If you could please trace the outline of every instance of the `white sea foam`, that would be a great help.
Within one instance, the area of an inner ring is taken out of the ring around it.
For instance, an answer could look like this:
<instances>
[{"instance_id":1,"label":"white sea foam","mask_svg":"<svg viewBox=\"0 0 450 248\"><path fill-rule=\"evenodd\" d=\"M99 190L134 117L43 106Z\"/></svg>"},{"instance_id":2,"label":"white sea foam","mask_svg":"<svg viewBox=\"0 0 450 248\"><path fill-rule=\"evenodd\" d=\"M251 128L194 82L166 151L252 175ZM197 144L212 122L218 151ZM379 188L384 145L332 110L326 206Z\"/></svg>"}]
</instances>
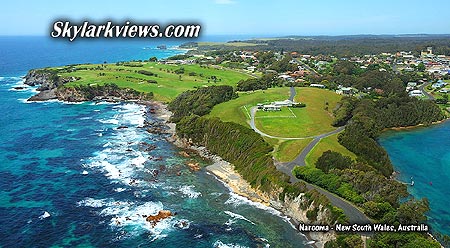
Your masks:
<instances>
[{"instance_id":1,"label":"white sea foam","mask_svg":"<svg viewBox=\"0 0 450 248\"><path fill-rule=\"evenodd\" d=\"M113 102L101 101L99 102L93 102L89 104L91 105L116 105L121 103Z\"/></svg>"},{"instance_id":2,"label":"white sea foam","mask_svg":"<svg viewBox=\"0 0 450 248\"><path fill-rule=\"evenodd\" d=\"M197 198L202 195L200 192L197 192L194 190L195 186L193 185L188 185L190 186L184 185L179 188L179 192L180 192L185 196L189 197L190 198Z\"/></svg>"},{"instance_id":3,"label":"white sea foam","mask_svg":"<svg viewBox=\"0 0 450 248\"><path fill-rule=\"evenodd\" d=\"M141 152L138 152L138 156L132 159L131 162L131 163L137 167L142 168L144 168L144 163L145 163L147 159L143 156Z\"/></svg>"},{"instance_id":4,"label":"white sea foam","mask_svg":"<svg viewBox=\"0 0 450 248\"><path fill-rule=\"evenodd\" d=\"M76 105L83 104L86 103L82 101L80 102L73 102L65 101L61 101L62 103L70 105Z\"/></svg>"},{"instance_id":5,"label":"white sea foam","mask_svg":"<svg viewBox=\"0 0 450 248\"><path fill-rule=\"evenodd\" d=\"M285 222L289 223L295 230L297 228L291 223L290 218L279 211L271 207L265 205L261 203L252 201L249 199L245 197L239 195L233 192L229 192L230 196L225 202L225 204L228 204L233 206L236 208L243 204L252 206L256 208L258 208L278 217L282 218Z\"/></svg>"},{"instance_id":6,"label":"white sea foam","mask_svg":"<svg viewBox=\"0 0 450 248\"><path fill-rule=\"evenodd\" d=\"M230 196L225 203L225 204L229 204L235 206L233 207L237 207L243 204L249 205L263 210L271 214L281 218L286 222L290 224L292 228L296 229L296 228L292 223L290 218L279 211L271 207L270 207L258 202L255 202L247 198L237 194L233 192L232 188L223 181L221 180L216 176L215 175L208 172L207 174L211 175L217 180L223 184L229 191Z\"/></svg>"},{"instance_id":7,"label":"white sea foam","mask_svg":"<svg viewBox=\"0 0 450 248\"><path fill-rule=\"evenodd\" d=\"M219 240L218 240L216 241L215 241L213 245L212 246L212 247L217 248L244 248L248 246L243 246L238 244L230 243L228 243L226 244Z\"/></svg>"},{"instance_id":8,"label":"white sea foam","mask_svg":"<svg viewBox=\"0 0 450 248\"><path fill-rule=\"evenodd\" d=\"M248 219L241 215L234 213L230 211L224 211L224 213L235 219L245 220L246 221L254 225L256 224L254 223Z\"/></svg>"},{"instance_id":9,"label":"white sea foam","mask_svg":"<svg viewBox=\"0 0 450 248\"><path fill-rule=\"evenodd\" d=\"M46 210L40 217L39 215L39 219L42 220L51 216Z\"/></svg>"},{"instance_id":10,"label":"white sea foam","mask_svg":"<svg viewBox=\"0 0 450 248\"><path fill-rule=\"evenodd\" d=\"M125 188L119 188L121 187L114 189L115 192L119 192L119 193L128 190Z\"/></svg>"},{"instance_id":11,"label":"white sea foam","mask_svg":"<svg viewBox=\"0 0 450 248\"><path fill-rule=\"evenodd\" d=\"M106 119L101 119L98 121L104 124L113 124L117 125L119 124L119 120L115 119L110 119L104 120Z\"/></svg>"},{"instance_id":12,"label":"white sea foam","mask_svg":"<svg viewBox=\"0 0 450 248\"><path fill-rule=\"evenodd\" d=\"M101 199L86 198L78 202L77 203L78 206L83 206L97 208L103 207L106 203L106 200L102 199Z\"/></svg>"},{"instance_id":13,"label":"white sea foam","mask_svg":"<svg viewBox=\"0 0 450 248\"><path fill-rule=\"evenodd\" d=\"M151 169L145 167L148 154L138 149L138 145L148 136L145 130L137 128L137 126L143 125L145 120L145 107L134 104L122 104L112 107L117 113L113 116L108 117L102 116L97 132L105 132L110 124L129 126L125 129L111 129L108 133L108 137L100 150L94 153L92 157L83 161L83 167L100 171L108 178L119 185L113 190L116 192L122 192L128 190L133 193L136 200L147 195L151 188L165 186L164 182L148 182L141 179L139 175L146 173L151 173ZM177 220L172 217L162 220L153 227L150 223L146 221L145 216L154 215L164 208L162 202L148 202L142 203L130 201L117 201L113 199L97 199L87 198L77 204L81 206L94 207L98 208L98 214L108 218L107 223L113 228L118 230L117 240L130 236L140 235L145 232L151 232L151 239L161 239L167 236L168 232L173 229L181 227L176 226ZM186 191L185 193L194 197L199 193L191 189L192 192ZM121 234L122 230L126 230L126 235ZM122 185L128 185L124 188Z\"/></svg>"}]
</instances>

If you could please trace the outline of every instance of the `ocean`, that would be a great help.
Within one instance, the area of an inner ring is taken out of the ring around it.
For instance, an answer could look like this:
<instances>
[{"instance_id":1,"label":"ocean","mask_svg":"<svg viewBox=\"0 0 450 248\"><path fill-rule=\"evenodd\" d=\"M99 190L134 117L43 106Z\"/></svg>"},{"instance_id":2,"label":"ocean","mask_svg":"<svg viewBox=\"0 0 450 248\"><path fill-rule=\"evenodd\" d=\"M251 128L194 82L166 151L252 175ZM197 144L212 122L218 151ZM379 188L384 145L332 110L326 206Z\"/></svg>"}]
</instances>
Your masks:
<instances>
[{"instance_id":1,"label":"ocean","mask_svg":"<svg viewBox=\"0 0 450 248\"><path fill-rule=\"evenodd\" d=\"M398 179L404 182L411 183L411 176L414 181L414 186L408 186L408 192L413 196L418 199L425 197L429 200L431 210L427 213L428 219L428 223L434 232L450 235L450 198L448 194L450 191L450 129L450 122L447 121L443 123L429 127L423 127L410 130L396 131L389 131L383 134L379 141L382 146L386 149L392 161L395 170L399 172Z\"/></svg>"},{"instance_id":2,"label":"ocean","mask_svg":"<svg viewBox=\"0 0 450 248\"><path fill-rule=\"evenodd\" d=\"M180 150L165 140L167 134L150 134L142 127L145 121L153 122L159 120L143 106L131 103L87 103L72 104L55 101L30 103L25 100L37 92L31 86L21 91L13 88L24 84L22 78L29 69L78 63L98 63L150 58L154 56L161 58L184 52L173 48L181 41L173 40L158 41L132 40L108 41L78 41L74 43L51 40L45 37L0 37L0 214L2 221L0 228L0 247L284 247L308 247L306 238L294 229L287 219L275 210L248 200L233 193L223 184L204 170L193 172L184 164L192 159L203 165L210 163L197 157L186 158L179 155ZM169 210L178 214L158 223L153 227L142 217L157 214L159 210ZM214 41L234 39L232 37L210 37ZM170 48L164 51L155 48L162 43ZM124 125L129 128L117 128Z\"/></svg>"}]
</instances>

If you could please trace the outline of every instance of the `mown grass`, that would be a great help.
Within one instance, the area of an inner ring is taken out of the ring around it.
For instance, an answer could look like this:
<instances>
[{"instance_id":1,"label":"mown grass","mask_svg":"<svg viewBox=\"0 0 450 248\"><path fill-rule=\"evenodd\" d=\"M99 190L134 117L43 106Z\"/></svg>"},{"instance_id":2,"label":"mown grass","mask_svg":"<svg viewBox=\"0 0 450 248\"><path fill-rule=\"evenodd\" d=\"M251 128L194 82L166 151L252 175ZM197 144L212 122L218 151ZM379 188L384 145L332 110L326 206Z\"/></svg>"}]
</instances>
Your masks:
<instances>
[{"instance_id":1,"label":"mown grass","mask_svg":"<svg viewBox=\"0 0 450 248\"><path fill-rule=\"evenodd\" d=\"M327 90L312 88L296 88L297 92L296 101L306 103L306 108L290 108L296 116L294 118L291 112L288 108L282 108L282 111L267 112L261 111L257 112L255 121L258 128L264 132L275 136L286 137L307 137L316 135L334 130L331 124L333 120L332 111L341 97L333 92ZM250 108L254 106L258 103L268 103L279 100L286 100L289 96L289 88L274 88L262 91L248 92L240 92L238 98L215 106L209 116L219 117L223 121L228 121L237 123L249 127L250 113ZM292 161L307 145L313 139L295 140L288 141L276 139L272 139L264 137L264 139L274 147L273 156L279 161L283 162ZM313 150L308 156L310 160L315 162L322 154L325 150L334 150L353 157L356 156L347 150L337 142L337 134L330 137L323 139ZM277 118L281 116L291 116L288 118Z\"/></svg>"},{"instance_id":2,"label":"mown grass","mask_svg":"<svg viewBox=\"0 0 450 248\"><path fill-rule=\"evenodd\" d=\"M356 155L352 153L352 152L348 150L338 142L338 134L334 134L334 135L329 136L320 140L318 144L314 147L306 157L305 160L307 165L315 166L315 162L316 163L318 159L323 153L324 152L329 150L341 153L343 155L351 157L352 159L356 159Z\"/></svg>"},{"instance_id":3,"label":"mown grass","mask_svg":"<svg viewBox=\"0 0 450 248\"><path fill-rule=\"evenodd\" d=\"M153 92L155 96L155 100L168 101L172 100L179 94L187 90L214 85L227 85L236 86L238 81L249 77L249 76L236 71L210 67L202 67L199 65L172 65L162 64L155 62L126 62L130 65L142 65L142 67L135 67L112 64L102 64L82 65L70 66L77 71L59 73L60 76L71 76L80 77L81 79L67 84L67 86L72 86L80 84L95 84L114 83L121 87L128 87L143 92ZM158 76L149 76L138 73L139 70L150 71ZM181 75L174 72L182 66L185 72ZM150 83L146 80L154 80L158 83ZM70 68L66 65L65 69Z\"/></svg>"},{"instance_id":4,"label":"mown grass","mask_svg":"<svg viewBox=\"0 0 450 248\"><path fill-rule=\"evenodd\" d=\"M307 103L305 108L291 108L292 112L298 117L294 118L257 118L261 116L280 115L280 112L268 112L258 111L257 113L255 122L257 127L262 131L273 136L284 137L308 137L320 134L334 130L335 128L331 126L333 120L332 111L341 97L333 92L328 90L313 88L296 88L297 94L295 98L297 102ZM285 111L289 111L287 107Z\"/></svg>"},{"instance_id":5,"label":"mown grass","mask_svg":"<svg viewBox=\"0 0 450 248\"><path fill-rule=\"evenodd\" d=\"M233 122L249 127L248 123L250 119L250 108L254 106L258 103L269 103L273 101L287 99L289 95L289 88L273 88L265 90L264 91L260 90L253 92L239 92L239 97L230 101L219 104L214 107L209 116L218 117L223 121L228 121Z\"/></svg>"},{"instance_id":6,"label":"mown grass","mask_svg":"<svg viewBox=\"0 0 450 248\"><path fill-rule=\"evenodd\" d=\"M283 141L278 145L277 149L274 153L274 156L278 161L283 162L288 162L294 160L301 152L312 140L313 139L304 139L300 140L291 140Z\"/></svg>"}]
</instances>

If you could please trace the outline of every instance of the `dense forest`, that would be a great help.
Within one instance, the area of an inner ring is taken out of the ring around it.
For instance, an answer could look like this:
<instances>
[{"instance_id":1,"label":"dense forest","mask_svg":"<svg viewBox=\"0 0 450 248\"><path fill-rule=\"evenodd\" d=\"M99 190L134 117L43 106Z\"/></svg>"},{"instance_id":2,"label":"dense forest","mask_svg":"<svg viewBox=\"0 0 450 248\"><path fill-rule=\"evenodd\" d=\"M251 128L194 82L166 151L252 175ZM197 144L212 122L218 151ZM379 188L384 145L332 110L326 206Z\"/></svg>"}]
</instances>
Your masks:
<instances>
[{"instance_id":1,"label":"dense forest","mask_svg":"<svg viewBox=\"0 0 450 248\"><path fill-rule=\"evenodd\" d=\"M450 55L450 42L449 35L407 35L399 36L377 35L356 35L354 36L326 36L284 37L277 39L271 39L245 40L244 43L254 43L248 46L240 46L239 49L244 50L267 51L296 51L302 54L320 55L318 54L332 55L340 57L346 57L358 55L373 54L379 54L385 52L394 53L400 51L411 51L415 54L418 54L428 46L432 46L435 54L439 54ZM214 50L234 50L237 48L229 45L204 45L197 47L201 50L207 51ZM192 42L184 46L191 48L199 45Z\"/></svg>"},{"instance_id":2,"label":"dense forest","mask_svg":"<svg viewBox=\"0 0 450 248\"><path fill-rule=\"evenodd\" d=\"M177 96L169 105L169 110L173 111L172 121L177 122L183 117L193 114L201 116L209 113L212 109L214 105L230 100L237 97L237 95L231 86L225 86L212 86L184 92Z\"/></svg>"}]
</instances>

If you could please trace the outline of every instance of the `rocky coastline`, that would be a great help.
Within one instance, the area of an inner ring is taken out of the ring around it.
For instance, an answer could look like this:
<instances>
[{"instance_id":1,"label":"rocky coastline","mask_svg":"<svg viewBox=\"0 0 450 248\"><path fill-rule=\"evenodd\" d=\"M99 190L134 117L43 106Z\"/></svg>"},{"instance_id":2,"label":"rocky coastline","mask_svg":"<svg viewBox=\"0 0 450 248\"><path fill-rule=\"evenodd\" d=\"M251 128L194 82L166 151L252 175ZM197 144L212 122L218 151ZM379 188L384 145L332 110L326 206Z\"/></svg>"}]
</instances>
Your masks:
<instances>
[{"instance_id":1,"label":"rocky coastline","mask_svg":"<svg viewBox=\"0 0 450 248\"><path fill-rule=\"evenodd\" d=\"M30 70L24 78L24 84L31 86L39 86L36 90L40 92L30 98L26 101L37 101L58 100L68 102L100 101L114 102L125 101L141 101L150 100L153 95L135 91L136 90L125 88L120 88L116 85L112 84L96 85L81 85L74 87L66 87L65 84L79 80L78 78L72 77L60 77L53 73L47 70Z\"/></svg>"},{"instance_id":2,"label":"rocky coastline","mask_svg":"<svg viewBox=\"0 0 450 248\"><path fill-rule=\"evenodd\" d=\"M283 215L288 216L292 224L297 227L299 223L317 224L325 221L327 217L327 213L320 210L314 223L307 219L306 213L309 209L303 211L300 207L301 204L306 204L308 200L303 193L292 199L287 197L282 201L277 197L281 192L276 190L269 195L261 191L255 189L235 171L234 166L221 158L211 153L204 147L199 147L186 140L179 138L176 134L176 124L169 121L172 115L164 103L152 101L151 96L128 89L119 88L115 85L99 86L65 87L64 84L78 80L74 77L61 79L50 73L44 70L31 70L25 77L25 84L31 86L39 86L36 90L40 92L27 101L44 101L56 99L67 102L104 101L114 102L125 101L134 101L146 105L150 113L156 114L162 122L154 123L146 123L145 127L149 133L167 133L171 136L167 140L180 148L194 151L201 156L214 162L205 169L211 173L219 180L228 186L231 191L252 201L280 211ZM331 231L329 232L311 232L305 234L313 247L324 247L326 242L335 238L335 233Z\"/></svg>"},{"instance_id":3,"label":"rocky coastline","mask_svg":"<svg viewBox=\"0 0 450 248\"><path fill-rule=\"evenodd\" d=\"M296 227L299 223L316 224L326 219L327 213L319 211L317 221L313 223L307 218L306 213L309 210L302 210L299 206L307 201L304 193L294 198L287 197L282 201L278 199L279 191L269 195L261 191L252 188L248 182L241 177L239 173L235 170L233 165L224 160L220 157L211 153L204 147L200 147L196 146L187 140L179 138L176 134L176 124L169 121L172 114L167 108L167 105L160 102L152 102L151 104L156 110L157 116L161 119L163 124L167 127L166 133L170 134L167 140L182 149L186 149L191 151L195 151L201 157L211 160L213 164L206 167L205 169L212 174L219 180L228 186L231 191L248 199L253 202L259 203L279 211L290 219L291 224ZM310 244L319 248L324 247L325 243L335 238L335 231L327 232L313 232L305 233L306 237L310 240Z\"/></svg>"}]
</instances>

